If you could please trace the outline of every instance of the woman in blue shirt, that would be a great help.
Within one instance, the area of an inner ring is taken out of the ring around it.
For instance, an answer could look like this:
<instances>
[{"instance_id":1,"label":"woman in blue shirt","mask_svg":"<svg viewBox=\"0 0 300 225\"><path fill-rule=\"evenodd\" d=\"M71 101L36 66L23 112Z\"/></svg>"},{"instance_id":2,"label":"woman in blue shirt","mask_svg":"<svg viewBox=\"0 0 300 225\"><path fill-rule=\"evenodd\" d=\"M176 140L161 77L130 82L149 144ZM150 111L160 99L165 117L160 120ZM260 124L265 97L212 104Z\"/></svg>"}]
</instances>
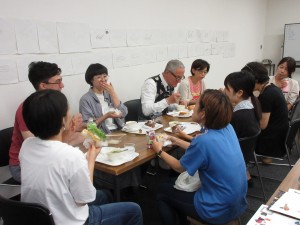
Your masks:
<instances>
[{"instance_id":1,"label":"woman in blue shirt","mask_svg":"<svg viewBox=\"0 0 300 225\"><path fill-rule=\"evenodd\" d=\"M193 121L197 122L206 127L207 131L203 134L196 136L190 144L177 138L171 137L173 144L178 145L186 149L184 156L178 160L162 150L162 143L156 142L153 143L153 149L171 168L178 172L187 171L189 175L193 176L197 170L201 181L201 186L196 192L187 192L178 190L174 188L174 181L167 182L159 186L157 195L158 207L163 224L176 224L176 213L180 220L180 224L188 224L186 216L190 216L196 219L213 224L224 224L240 216L245 210L247 206L246 197L247 187L246 168L237 137L230 123L233 109L231 103L224 93L217 90L208 90L205 91L196 105L192 117Z\"/></svg>"}]
</instances>

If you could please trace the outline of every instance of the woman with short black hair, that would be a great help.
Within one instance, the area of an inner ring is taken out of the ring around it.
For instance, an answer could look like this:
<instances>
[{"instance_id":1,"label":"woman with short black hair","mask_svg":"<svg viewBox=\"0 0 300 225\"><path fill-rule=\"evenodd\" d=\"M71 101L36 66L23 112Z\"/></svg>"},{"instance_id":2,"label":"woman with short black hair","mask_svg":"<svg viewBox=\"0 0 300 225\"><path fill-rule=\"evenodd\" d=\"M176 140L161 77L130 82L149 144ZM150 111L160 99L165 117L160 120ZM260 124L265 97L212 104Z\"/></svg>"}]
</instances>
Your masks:
<instances>
[{"instance_id":1,"label":"woman with short black hair","mask_svg":"<svg viewBox=\"0 0 300 225\"><path fill-rule=\"evenodd\" d=\"M180 224L188 224L186 217L190 216L199 220L213 224L224 224L238 217L245 211L247 206L246 199L247 186L246 177L246 168L237 137L230 123L233 109L229 100L225 94L217 90L212 90L208 89L202 94L195 107L192 117L193 121L199 123L206 128L205 132L193 138L190 144L189 143L174 137L169 138L174 145L179 145L186 149L185 154L178 160L162 150L162 143L154 141L153 146L154 151L174 170L180 173L186 171L191 177L198 171L201 183L201 187L194 192L187 192L180 190L174 188L175 179L159 186L157 197L159 211L163 224L176 224L176 218L180 218Z\"/></svg>"}]
</instances>

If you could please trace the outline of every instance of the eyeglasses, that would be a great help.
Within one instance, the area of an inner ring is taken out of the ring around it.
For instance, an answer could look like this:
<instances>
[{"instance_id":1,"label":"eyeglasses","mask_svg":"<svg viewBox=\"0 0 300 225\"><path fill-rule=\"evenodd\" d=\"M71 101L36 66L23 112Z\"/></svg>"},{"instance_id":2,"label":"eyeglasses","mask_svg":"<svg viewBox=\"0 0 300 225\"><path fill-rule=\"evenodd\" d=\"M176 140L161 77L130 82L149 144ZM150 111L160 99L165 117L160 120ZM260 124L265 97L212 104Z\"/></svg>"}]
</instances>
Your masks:
<instances>
[{"instance_id":1,"label":"eyeglasses","mask_svg":"<svg viewBox=\"0 0 300 225\"><path fill-rule=\"evenodd\" d=\"M110 77L106 74L102 74L94 76L94 79L101 80L102 79L106 79Z\"/></svg>"},{"instance_id":2,"label":"eyeglasses","mask_svg":"<svg viewBox=\"0 0 300 225\"><path fill-rule=\"evenodd\" d=\"M206 75L208 72L208 71L204 69L205 70L201 70L200 68L195 69L199 72L199 73L204 74Z\"/></svg>"},{"instance_id":3,"label":"eyeglasses","mask_svg":"<svg viewBox=\"0 0 300 225\"><path fill-rule=\"evenodd\" d=\"M62 78L59 79L58 79L54 82L52 82L46 81L42 83L49 84L55 84L59 85L62 84Z\"/></svg>"},{"instance_id":4,"label":"eyeglasses","mask_svg":"<svg viewBox=\"0 0 300 225\"><path fill-rule=\"evenodd\" d=\"M180 81L184 79L185 79L185 78L184 74L183 76L179 76L175 75L172 71L168 71L172 74L171 75L175 77L176 81Z\"/></svg>"}]
</instances>

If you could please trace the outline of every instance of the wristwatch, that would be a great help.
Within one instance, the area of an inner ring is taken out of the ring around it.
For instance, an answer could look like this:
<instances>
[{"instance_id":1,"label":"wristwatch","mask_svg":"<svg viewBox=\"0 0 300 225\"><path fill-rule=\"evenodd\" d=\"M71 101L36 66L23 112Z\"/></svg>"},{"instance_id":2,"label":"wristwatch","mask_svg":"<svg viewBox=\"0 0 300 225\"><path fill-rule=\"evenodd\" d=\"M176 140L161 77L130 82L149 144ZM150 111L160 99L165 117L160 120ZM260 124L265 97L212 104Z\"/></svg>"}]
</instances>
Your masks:
<instances>
[{"instance_id":1,"label":"wristwatch","mask_svg":"<svg viewBox=\"0 0 300 225\"><path fill-rule=\"evenodd\" d=\"M163 151L162 148L157 154L158 157L161 158L161 155Z\"/></svg>"}]
</instances>

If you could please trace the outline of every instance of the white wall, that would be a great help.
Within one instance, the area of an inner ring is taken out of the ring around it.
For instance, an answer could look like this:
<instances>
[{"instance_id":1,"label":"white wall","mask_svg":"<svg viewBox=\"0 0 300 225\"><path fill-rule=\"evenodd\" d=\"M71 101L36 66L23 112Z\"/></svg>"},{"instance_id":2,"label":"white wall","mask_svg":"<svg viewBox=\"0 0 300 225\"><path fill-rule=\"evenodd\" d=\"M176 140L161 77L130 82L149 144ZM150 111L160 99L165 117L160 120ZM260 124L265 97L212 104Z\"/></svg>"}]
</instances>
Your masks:
<instances>
[{"instance_id":1,"label":"white wall","mask_svg":"<svg viewBox=\"0 0 300 225\"><path fill-rule=\"evenodd\" d=\"M225 76L234 71L240 70L247 62L262 59L262 51L259 46L264 42L265 22L267 7L267 0L209 0L191 0L187 1L173 0L166 0L162 1L156 0L112 0L108 1L100 0L91 0L87 1L77 0L53 0L49 1L37 0L0 0L0 14L2 18L11 18L28 19L38 21L65 22L78 22L85 23L93 27L112 28L139 29L143 28L150 29L194 29L225 30L229 32L229 39L236 44L236 52L234 58L224 58L220 55L204 57L211 65L211 69L206 78L208 88L218 88L222 86ZM149 64L108 70L112 82L122 101L140 97L140 86L146 78L161 73L166 65L166 61ZM0 129L13 125L16 108L34 90L28 81L15 84L7 85L0 85L0 97L1 101L0 116ZM63 77L65 86L63 92L67 95L73 112L78 111L78 102L80 97L89 89L84 80L84 74L69 76ZM189 75L190 66L195 58L186 58L182 60L186 66L186 75ZM21 57L15 56L1 55L0 59Z\"/></svg>"},{"instance_id":2,"label":"white wall","mask_svg":"<svg viewBox=\"0 0 300 225\"><path fill-rule=\"evenodd\" d=\"M277 65L281 58L282 58L284 37L284 25L290 23L300 23L300 16L299 12L300 6L300 0L268 0L266 19L266 28L264 41L263 54L263 58L271 59L273 63ZM293 78L300 81L300 68L297 68L295 73L293 74Z\"/></svg>"}]
</instances>

